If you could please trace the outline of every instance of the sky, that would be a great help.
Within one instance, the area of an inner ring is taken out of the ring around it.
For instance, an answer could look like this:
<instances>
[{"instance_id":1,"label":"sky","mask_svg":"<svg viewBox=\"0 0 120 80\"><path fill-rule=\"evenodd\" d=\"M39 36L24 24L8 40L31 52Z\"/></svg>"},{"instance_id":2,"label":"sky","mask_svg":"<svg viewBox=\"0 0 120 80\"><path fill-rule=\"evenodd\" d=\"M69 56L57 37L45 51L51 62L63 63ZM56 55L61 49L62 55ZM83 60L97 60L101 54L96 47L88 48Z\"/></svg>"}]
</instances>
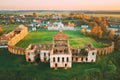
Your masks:
<instances>
[{"instance_id":1,"label":"sky","mask_svg":"<svg viewBox=\"0 0 120 80\"><path fill-rule=\"evenodd\" d=\"M0 10L120 10L120 0L0 0Z\"/></svg>"}]
</instances>

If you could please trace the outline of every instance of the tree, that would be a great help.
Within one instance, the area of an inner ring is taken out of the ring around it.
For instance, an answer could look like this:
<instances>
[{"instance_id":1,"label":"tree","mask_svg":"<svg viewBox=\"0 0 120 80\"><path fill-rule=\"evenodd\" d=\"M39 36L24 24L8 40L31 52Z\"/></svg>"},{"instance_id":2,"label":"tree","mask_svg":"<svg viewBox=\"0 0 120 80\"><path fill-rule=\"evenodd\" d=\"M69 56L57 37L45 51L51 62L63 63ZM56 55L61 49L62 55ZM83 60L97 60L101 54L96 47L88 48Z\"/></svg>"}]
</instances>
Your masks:
<instances>
[{"instance_id":1,"label":"tree","mask_svg":"<svg viewBox=\"0 0 120 80\"><path fill-rule=\"evenodd\" d=\"M0 37L3 33L3 30L0 24Z\"/></svg>"},{"instance_id":2,"label":"tree","mask_svg":"<svg viewBox=\"0 0 120 80\"><path fill-rule=\"evenodd\" d=\"M10 19L11 23L13 23L14 25L15 21L13 18L12 18Z\"/></svg>"},{"instance_id":3,"label":"tree","mask_svg":"<svg viewBox=\"0 0 120 80\"><path fill-rule=\"evenodd\" d=\"M40 15L36 12L34 12L33 15L34 17L38 17Z\"/></svg>"},{"instance_id":4,"label":"tree","mask_svg":"<svg viewBox=\"0 0 120 80\"><path fill-rule=\"evenodd\" d=\"M102 35L103 31L102 31L100 26L98 26L96 22L94 22L94 26L93 26L91 31L91 35L94 37L102 38Z\"/></svg>"},{"instance_id":5,"label":"tree","mask_svg":"<svg viewBox=\"0 0 120 80\"><path fill-rule=\"evenodd\" d=\"M86 30L85 29L81 29L81 33L84 34L86 33Z\"/></svg>"},{"instance_id":6,"label":"tree","mask_svg":"<svg viewBox=\"0 0 120 80\"><path fill-rule=\"evenodd\" d=\"M101 27L103 32L105 33L103 34L107 34L108 32L108 28L107 23L105 19L104 19L99 23L101 23Z\"/></svg>"},{"instance_id":7,"label":"tree","mask_svg":"<svg viewBox=\"0 0 120 80\"><path fill-rule=\"evenodd\" d=\"M115 32L113 28L110 32L109 36L112 40L114 38L114 34Z\"/></svg>"}]
</instances>

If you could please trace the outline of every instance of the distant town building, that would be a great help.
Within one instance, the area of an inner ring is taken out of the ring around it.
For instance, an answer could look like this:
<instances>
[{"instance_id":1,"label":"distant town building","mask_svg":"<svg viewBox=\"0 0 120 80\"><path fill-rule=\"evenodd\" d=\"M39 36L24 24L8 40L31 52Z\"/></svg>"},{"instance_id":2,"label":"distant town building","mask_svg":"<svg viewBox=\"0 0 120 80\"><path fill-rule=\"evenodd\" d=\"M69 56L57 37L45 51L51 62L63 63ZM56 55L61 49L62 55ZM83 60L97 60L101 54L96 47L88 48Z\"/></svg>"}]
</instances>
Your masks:
<instances>
[{"instance_id":1,"label":"distant town building","mask_svg":"<svg viewBox=\"0 0 120 80\"><path fill-rule=\"evenodd\" d=\"M48 25L48 30L74 30L74 25L69 25L65 26L62 22L55 22L53 23Z\"/></svg>"},{"instance_id":2,"label":"distant town building","mask_svg":"<svg viewBox=\"0 0 120 80\"><path fill-rule=\"evenodd\" d=\"M81 28L83 28L87 29L88 27L88 25L81 25Z\"/></svg>"},{"instance_id":3,"label":"distant town building","mask_svg":"<svg viewBox=\"0 0 120 80\"><path fill-rule=\"evenodd\" d=\"M119 29L119 25L113 24L115 25L111 25L107 28L110 30L114 29L113 30L115 31L115 35L119 35L120 34Z\"/></svg>"}]
</instances>

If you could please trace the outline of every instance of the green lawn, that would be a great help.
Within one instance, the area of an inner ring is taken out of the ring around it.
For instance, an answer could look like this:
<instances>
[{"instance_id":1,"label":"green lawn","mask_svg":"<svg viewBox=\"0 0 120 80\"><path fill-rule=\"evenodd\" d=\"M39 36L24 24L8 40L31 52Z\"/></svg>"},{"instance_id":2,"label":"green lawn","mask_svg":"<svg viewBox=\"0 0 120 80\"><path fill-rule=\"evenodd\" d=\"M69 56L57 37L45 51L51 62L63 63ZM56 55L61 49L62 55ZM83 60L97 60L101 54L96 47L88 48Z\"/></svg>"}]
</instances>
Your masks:
<instances>
[{"instance_id":1,"label":"green lawn","mask_svg":"<svg viewBox=\"0 0 120 80\"><path fill-rule=\"evenodd\" d=\"M55 35L59 32L57 31L50 31L44 30L42 31L41 29L40 31L30 32L24 39L19 42L16 46L22 47L26 47L31 43L52 43L53 37ZM85 36L80 33L80 31L62 31L69 36L69 39L71 47L79 48L78 47L82 48L85 46L83 45L87 43L91 43L95 46L94 47L98 48L99 47L104 47L101 43L97 42L91 38Z\"/></svg>"},{"instance_id":2,"label":"green lawn","mask_svg":"<svg viewBox=\"0 0 120 80\"><path fill-rule=\"evenodd\" d=\"M120 74L118 70L119 70L119 65L118 65L120 61L116 59L120 59L117 57L120 56L120 53L117 51L109 55L103 56L97 56L97 62L95 63L73 63L71 69L63 70L65 69L60 69L56 70L52 69L49 67L49 63L40 63L39 65L35 65L35 63L26 63L25 60L25 56L19 55L10 54L7 50L8 49L0 49L0 80L120 80L119 75ZM112 61L111 62L111 63L108 62Z\"/></svg>"}]
</instances>

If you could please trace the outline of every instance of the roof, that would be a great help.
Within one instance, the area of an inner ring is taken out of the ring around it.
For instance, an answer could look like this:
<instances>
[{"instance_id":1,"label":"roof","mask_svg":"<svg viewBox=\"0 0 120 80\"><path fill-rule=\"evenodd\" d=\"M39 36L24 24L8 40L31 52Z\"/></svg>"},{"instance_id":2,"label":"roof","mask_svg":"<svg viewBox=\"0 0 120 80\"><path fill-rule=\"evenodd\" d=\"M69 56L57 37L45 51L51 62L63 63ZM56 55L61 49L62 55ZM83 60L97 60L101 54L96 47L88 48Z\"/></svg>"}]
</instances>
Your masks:
<instances>
[{"instance_id":1,"label":"roof","mask_svg":"<svg viewBox=\"0 0 120 80\"><path fill-rule=\"evenodd\" d=\"M67 40L68 38L68 36L61 31L60 31L54 36L54 40Z\"/></svg>"}]
</instances>

